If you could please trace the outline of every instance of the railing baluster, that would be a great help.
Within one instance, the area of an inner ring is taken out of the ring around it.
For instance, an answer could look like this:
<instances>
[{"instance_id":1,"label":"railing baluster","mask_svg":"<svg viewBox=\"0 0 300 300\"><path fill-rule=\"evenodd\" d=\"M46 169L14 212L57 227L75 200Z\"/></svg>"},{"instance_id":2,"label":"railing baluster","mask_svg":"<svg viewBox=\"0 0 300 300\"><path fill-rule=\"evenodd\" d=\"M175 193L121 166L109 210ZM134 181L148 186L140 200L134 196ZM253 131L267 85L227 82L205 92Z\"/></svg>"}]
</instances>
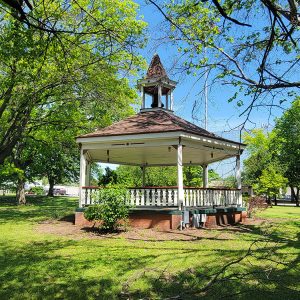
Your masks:
<instances>
[{"instance_id":1,"label":"railing baluster","mask_svg":"<svg viewBox=\"0 0 300 300\"><path fill-rule=\"evenodd\" d=\"M173 189L172 192L172 197L173 195L172 200L172 206L176 206L178 204L178 200L177 189Z\"/></svg>"},{"instance_id":2,"label":"railing baluster","mask_svg":"<svg viewBox=\"0 0 300 300\"><path fill-rule=\"evenodd\" d=\"M166 206L169 206L170 190L168 189L166 189L165 192L165 196Z\"/></svg>"}]
</instances>

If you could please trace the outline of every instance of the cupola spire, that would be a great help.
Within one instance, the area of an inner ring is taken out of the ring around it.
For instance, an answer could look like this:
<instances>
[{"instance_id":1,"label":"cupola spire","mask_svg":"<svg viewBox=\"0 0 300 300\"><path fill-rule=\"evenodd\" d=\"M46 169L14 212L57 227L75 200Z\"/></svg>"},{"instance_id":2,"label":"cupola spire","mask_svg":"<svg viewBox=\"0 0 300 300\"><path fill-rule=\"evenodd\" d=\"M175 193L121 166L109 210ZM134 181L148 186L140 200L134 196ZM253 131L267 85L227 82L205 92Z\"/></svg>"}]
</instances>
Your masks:
<instances>
[{"instance_id":1,"label":"cupola spire","mask_svg":"<svg viewBox=\"0 0 300 300\"><path fill-rule=\"evenodd\" d=\"M145 78L138 80L138 86L141 92L142 103L141 110L150 109L164 109L172 111L173 109L173 91L175 88L177 83L174 81L169 79L167 74L161 62L159 55L155 54L152 59L150 64ZM146 107L146 96L151 96L151 107Z\"/></svg>"}]
</instances>

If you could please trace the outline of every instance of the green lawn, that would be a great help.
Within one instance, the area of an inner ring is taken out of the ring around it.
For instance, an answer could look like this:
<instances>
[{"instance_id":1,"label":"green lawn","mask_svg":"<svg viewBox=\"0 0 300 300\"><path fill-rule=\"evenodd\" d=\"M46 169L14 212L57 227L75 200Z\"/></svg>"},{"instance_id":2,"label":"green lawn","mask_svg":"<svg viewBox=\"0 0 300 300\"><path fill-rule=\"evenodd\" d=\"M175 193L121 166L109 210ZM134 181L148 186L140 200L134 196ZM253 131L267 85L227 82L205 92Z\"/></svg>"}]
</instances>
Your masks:
<instances>
[{"instance_id":1,"label":"green lawn","mask_svg":"<svg viewBox=\"0 0 300 300\"><path fill-rule=\"evenodd\" d=\"M80 238L70 235L62 235L41 232L38 227L46 221L65 218L74 212L77 203L76 199L62 197L48 198L29 198L29 204L24 207L17 207L10 198L0 197L0 299L164 299L172 297L179 297L174 299L228 299L300 299L299 277L300 273L299 259L300 255L300 209L296 207L274 207L260 213L259 217L267 220L260 225L247 225L219 230L206 230L203 237L187 241L178 240L166 241L132 239L116 236L104 238L92 238L87 234Z\"/></svg>"}]
</instances>

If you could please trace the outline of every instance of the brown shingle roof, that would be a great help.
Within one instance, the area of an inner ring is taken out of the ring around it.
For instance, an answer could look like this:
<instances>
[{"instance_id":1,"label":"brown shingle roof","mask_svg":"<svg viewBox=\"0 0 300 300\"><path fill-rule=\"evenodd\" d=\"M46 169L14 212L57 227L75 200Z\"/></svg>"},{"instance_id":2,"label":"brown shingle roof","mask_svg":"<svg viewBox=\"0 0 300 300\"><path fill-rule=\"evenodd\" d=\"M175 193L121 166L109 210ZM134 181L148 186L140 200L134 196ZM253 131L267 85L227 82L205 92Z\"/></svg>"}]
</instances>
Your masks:
<instances>
[{"instance_id":1,"label":"brown shingle roof","mask_svg":"<svg viewBox=\"0 0 300 300\"><path fill-rule=\"evenodd\" d=\"M157 55L159 54L155 54L152 59L150 64L146 75L146 79L155 78L164 78L162 77L168 78L167 74L162 64L159 56Z\"/></svg>"},{"instance_id":2,"label":"brown shingle roof","mask_svg":"<svg viewBox=\"0 0 300 300\"><path fill-rule=\"evenodd\" d=\"M222 140L229 141L229 140L223 138L218 136L187 121L177 116L172 113L162 110L151 111L141 112L138 114L127 118L123 120L113 124L105 128L97 130L94 132L79 136L80 138L91 137L98 137L111 136L122 135L135 134L156 133L167 132L182 131L198 135L205 136ZM239 144L238 142L230 141L234 143Z\"/></svg>"}]
</instances>

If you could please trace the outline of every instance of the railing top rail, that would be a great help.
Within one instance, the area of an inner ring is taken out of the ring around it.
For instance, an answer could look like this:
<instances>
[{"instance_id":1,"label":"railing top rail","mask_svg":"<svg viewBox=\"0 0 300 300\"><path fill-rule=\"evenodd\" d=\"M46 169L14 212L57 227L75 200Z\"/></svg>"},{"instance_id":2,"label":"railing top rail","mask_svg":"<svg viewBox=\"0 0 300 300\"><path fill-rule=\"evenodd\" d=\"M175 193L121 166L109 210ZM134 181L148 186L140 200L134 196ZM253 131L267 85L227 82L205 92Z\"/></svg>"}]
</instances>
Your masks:
<instances>
[{"instance_id":1,"label":"railing top rail","mask_svg":"<svg viewBox=\"0 0 300 300\"><path fill-rule=\"evenodd\" d=\"M94 186L83 186L80 188L85 189L99 189L108 188L108 187Z\"/></svg>"},{"instance_id":2,"label":"railing top rail","mask_svg":"<svg viewBox=\"0 0 300 300\"><path fill-rule=\"evenodd\" d=\"M227 187L221 188L222 187L218 188L210 187L209 188L197 187L188 187L184 186L183 188L185 189L200 190L226 190L239 191L242 189L232 188L225 188ZM145 187L131 187L128 189L176 189L179 187L175 186L149 186Z\"/></svg>"},{"instance_id":3,"label":"railing top rail","mask_svg":"<svg viewBox=\"0 0 300 300\"><path fill-rule=\"evenodd\" d=\"M182 188L186 189L195 190L217 190L215 191L222 190L227 190L236 191L240 191L241 189L234 188L218 187L211 187L207 188L199 187L189 187L185 186ZM144 187L130 187L127 189L176 189L179 187L175 186L148 186ZM109 188L111 187L93 186L82 186L82 189L98 189Z\"/></svg>"}]
</instances>

